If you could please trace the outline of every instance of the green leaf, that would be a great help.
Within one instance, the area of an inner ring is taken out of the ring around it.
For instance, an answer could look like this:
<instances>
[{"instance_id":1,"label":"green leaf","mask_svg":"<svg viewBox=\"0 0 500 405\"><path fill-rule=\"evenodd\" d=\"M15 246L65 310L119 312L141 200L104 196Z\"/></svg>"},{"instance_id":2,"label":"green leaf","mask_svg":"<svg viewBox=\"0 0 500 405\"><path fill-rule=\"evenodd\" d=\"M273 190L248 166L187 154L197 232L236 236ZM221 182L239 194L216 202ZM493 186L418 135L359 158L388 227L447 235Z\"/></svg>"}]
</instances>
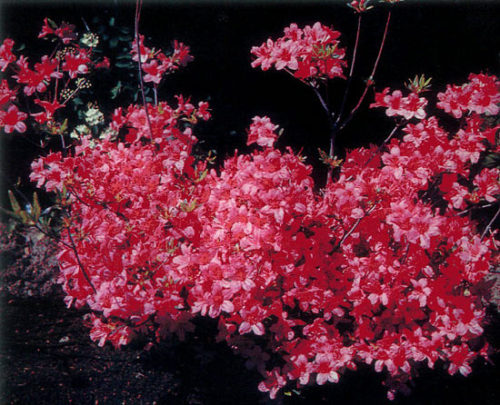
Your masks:
<instances>
[{"instance_id":1,"label":"green leaf","mask_svg":"<svg viewBox=\"0 0 500 405\"><path fill-rule=\"evenodd\" d=\"M23 210L23 211L20 212L20 216L23 223L23 224L28 225L33 225L34 223L30 216L27 212Z\"/></svg>"},{"instance_id":2,"label":"green leaf","mask_svg":"<svg viewBox=\"0 0 500 405\"><path fill-rule=\"evenodd\" d=\"M31 211L32 217L35 223L39 220L41 212L41 208L40 206L38 197L36 192L33 193L33 194L32 213Z\"/></svg>"},{"instance_id":3,"label":"green leaf","mask_svg":"<svg viewBox=\"0 0 500 405\"><path fill-rule=\"evenodd\" d=\"M122 82L120 81L118 81L116 85L110 90L112 100L113 99L114 99L120 94L122 87Z\"/></svg>"},{"instance_id":4,"label":"green leaf","mask_svg":"<svg viewBox=\"0 0 500 405\"><path fill-rule=\"evenodd\" d=\"M486 155L484 159L484 164L483 162L484 167L490 168L494 168L499 166L500 164L500 154L495 153L491 153L487 155Z\"/></svg>"},{"instance_id":5,"label":"green leaf","mask_svg":"<svg viewBox=\"0 0 500 405\"><path fill-rule=\"evenodd\" d=\"M61 125L60 130L62 131L60 132L65 132L67 130L68 126L68 119L66 118Z\"/></svg>"},{"instance_id":6,"label":"green leaf","mask_svg":"<svg viewBox=\"0 0 500 405\"><path fill-rule=\"evenodd\" d=\"M12 211L6 209L2 207L0 207L0 212L1 212L10 216L17 220L20 220L20 216L16 214Z\"/></svg>"},{"instance_id":7,"label":"green leaf","mask_svg":"<svg viewBox=\"0 0 500 405\"><path fill-rule=\"evenodd\" d=\"M16 215L20 215L21 211L21 209L20 205L11 190L8 190L8 194L12 209L13 209L13 211Z\"/></svg>"},{"instance_id":8,"label":"green leaf","mask_svg":"<svg viewBox=\"0 0 500 405\"><path fill-rule=\"evenodd\" d=\"M48 18L47 19L47 20L52 29L57 29L58 27L58 26L52 19Z\"/></svg>"},{"instance_id":9,"label":"green leaf","mask_svg":"<svg viewBox=\"0 0 500 405\"><path fill-rule=\"evenodd\" d=\"M130 63L128 62L119 62L115 63L115 66L119 68L126 68L130 67Z\"/></svg>"}]
</instances>

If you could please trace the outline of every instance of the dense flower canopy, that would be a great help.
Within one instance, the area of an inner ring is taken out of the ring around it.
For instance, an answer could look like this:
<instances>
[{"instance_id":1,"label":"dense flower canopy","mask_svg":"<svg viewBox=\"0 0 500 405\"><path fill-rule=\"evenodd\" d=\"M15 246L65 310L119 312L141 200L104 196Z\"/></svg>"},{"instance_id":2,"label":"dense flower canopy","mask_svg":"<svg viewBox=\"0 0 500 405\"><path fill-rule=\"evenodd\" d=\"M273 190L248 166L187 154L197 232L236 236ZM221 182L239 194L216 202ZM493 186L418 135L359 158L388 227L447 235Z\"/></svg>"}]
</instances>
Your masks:
<instances>
[{"instance_id":1,"label":"dense flower canopy","mask_svg":"<svg viewBox=\"0 0 500 405\"><path fill-rule=\"evenodd\" d=\"M283 387L338 382L344 372L365 363L386 374L390 398L414 376L418 366L443 362L450 374L468 375L476 357L488 358L488 344L481 339L485 319L484 278L497 261L495 233L490 224L482 227L472 220L469 211L498 205L500 170L484 165L485 155L498 152L496 135L500 127L487 118L498 113L500 82L494 75L470 74L467 84L447 86L435 105L461 122L448 127L435 115L421 87L410 87L409 94L387 88L376 94L371 107L384 108L386 116L396 118L396 127L383 145L348 151L338 170L320 190L304 157L289 148L282 150L275 145L281 131L268 116L254 116L247 133L248 154L236 152L217 167L210 167L211 159L195 155L195 123L211 118L208 104L176 95L176 103L156 102L117 108L100 134L85 133L69 148L48 154L32 162L31 181L58 196L57 208L63 211L59 246L60 282L67 306L86 307L91 314L91 338L101 346L108 342L118 347L128 344L137 333L156 340L173 333L182 338L194 329L193 318L203 315L218 320L218 337L246 358L264 377L258 388L274 398ZM31 64L26 57L12 54L14 41L6 39L0 47L0 69L12 68L16 89L5 79L0 83L0 123L6 133L25 132L28 115L14 103L21 92L39 109L29 116L63 138L64 132L54 118L70 99L61 93L47 98L51 84L56 90L63 76L79 90L90 70L110 64L108 59L96 60L91 46L78 46ZM339 47L340 33L318 22L303 28L291 23L282 37L252 48L254 68L285 70L316 89L329 78L344 77L345 51ZM164 76L192 60L187 46L175 41L172 55L144 46L144 37L137 34L128 57L137 62L143 82L156 88ZM52 36L65 46L76 38L73 25L45 20L40 37ZM356 12L367 11L369 2L350 2ZM90 107L95 122L105 121L101 113Z\"/></svg>"},{"instance_id":2,"label":"dense flower canopy","mask_svg":"<svg viewBox=\"0 0 500 405\"><path fill-rule=\"evenodd\" d=\"M60 248L61 277L69 304L88 305L94 314L91 336L102 345L108 340L117 346L127 343L134 333L150 331L162 336L168 332L184 333L194 328L189 320L197 314L219 319L220 337L258 366L267 379L259 387L273 395L291 380L302 386L313 379L319 384L337 381L345 368L355 368L359 361L374 365L376 371L387 370L394 387L407 381L415 365L424 362L431 368L437 360L447 360L449 373L469 374L471 362L479 355L486 356L487 344L478 351L470 350L469 342L482 334L485 313L478 287L493 261L494 238L478 234L475 224L458 212L470 204L496 201L500 192L497 169L472 170L480 152L495 148L494 130L487 128L478 114L467 118L467 126L453 135L441 128L435 116L405 125L403 139L393 139L383 151L373 147L349 152L336 182L329 182L320 195L315 193L310 169L296 153L276 150L277 128L267 117L255 117L249 130L248 145L257 144L252 154L229 157L219 171L207 170L205 162L196 163L190 152L196 139L189 128L179 130L181 118L202 113L181 98L177 109L163 103L157 108L150 105L153 137L149 137L144 109L131 105L125 115L115 114L112 126L127 129L124 142L102 141L94 145L84 139L71 158L53 154L34 162L32 179L49 189L67 193L71 206L70 223ZM279 353L286 362L280 367L270 364L270 353ZM251 335L266 336L266 343L256 343ZM433 192L433 204L424 198ZM384 107L395 108L390 99ZM380 97L377 107L386 102Z\"/></svg>"}]
</instances>

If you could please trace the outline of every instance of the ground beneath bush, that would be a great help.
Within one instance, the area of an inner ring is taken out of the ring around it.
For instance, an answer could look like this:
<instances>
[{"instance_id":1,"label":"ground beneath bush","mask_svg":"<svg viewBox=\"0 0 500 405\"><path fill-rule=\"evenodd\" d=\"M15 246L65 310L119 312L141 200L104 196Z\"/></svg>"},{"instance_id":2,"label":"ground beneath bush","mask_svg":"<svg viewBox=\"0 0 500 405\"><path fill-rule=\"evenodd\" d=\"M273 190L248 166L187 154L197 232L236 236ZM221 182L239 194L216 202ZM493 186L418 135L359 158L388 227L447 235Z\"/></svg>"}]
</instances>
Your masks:
<instances>
[{"instance_id":1,"label":"ground beneath bush","mask_svg":"<svg viewBox=\"0 0 500 405\"><path fill-rule=\"evenodd\" d=\"M3 332L3 345L0 357L3 367L2 372L5 382L2 404L123 404L176 404L257 403L264 397L256 391L257 376L246 371L243 362L222 345L207 342L203 336L192 336L189 342L165 342L146 352L141 343L119 350L107 346L102 348L91 342L80 311L66 309L61 300L46 299L7 299L3 307L4 314L1 328Z\"/></svg>"},{"instance_id":2,"label":"ground beneath bush","mask_svg":"<svg viewBox=\"0 0 500 405\"><path fill-rule=\"evenodd\" d=\"M144 350L144 341L117 351L109 346L102 348L91 342L80 311L65 308L61 297L32 298L4 297L2 325L3 338L0 356L4 386L2 404L261 404L268 402L267 397L257 391L259 375L245 369L244 362L224 345L213 342L212 330L201 331L189 337L186 342L167 341L148 351ZM477 364L472 374L467 378L460 376L449 377L444 371L436 370L425 371L415 381L415 387L409 397L397 399L396 404L500 404L498 384L500 374L498 366ZM297 404L337 403L363 404L386 403L384 389L381 385L381 376L365 368L355 372L350 372L338 383L304 389L299 396L285 397L274 403ZM489 329L490 338L498 339L498 322ZM500 361L500 356L494 355L493 360Z\"/></svg>"}]
</instances>

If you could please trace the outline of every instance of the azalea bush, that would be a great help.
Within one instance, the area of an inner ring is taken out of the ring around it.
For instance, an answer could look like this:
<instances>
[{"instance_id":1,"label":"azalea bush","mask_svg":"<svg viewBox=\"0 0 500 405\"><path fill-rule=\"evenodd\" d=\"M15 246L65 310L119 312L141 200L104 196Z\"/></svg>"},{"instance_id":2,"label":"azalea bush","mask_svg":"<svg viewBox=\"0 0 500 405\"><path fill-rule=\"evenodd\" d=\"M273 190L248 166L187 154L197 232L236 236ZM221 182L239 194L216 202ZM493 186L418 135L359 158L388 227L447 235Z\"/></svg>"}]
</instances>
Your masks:
<instances>
[{"instance_id":1,"label":"azalea bush","mask_svg":"<svg viewBox=\"0 0 500 405\"><path fill-rule=\"evenodd\" d=\"M487 303L485 277L497 262L494 217L476 224L470 213L499 206L499 170L486 162L498 152L497 129L491 117L498 114L500 80L486 73L469 74L466 83L441 86L434 108L450 115L445 126L439 114L431 115L430 80L420 75L407 83L406 89L379 89L370 105L396 122L383 144L346 151L342 159L334 141L338 133L353 117L371 89L389 24L390 13L372 75L355 106L333 110L326 100L324 87L329 80L351 82L358 40L349 61L337 30L319 23L303 27L291 23L282 36L252 48L253 68L284 70L311 88L330 121L330 152L319 152L329 170L327 182L319 187L305 158L290 148L280 149L275 146L281 130L268 116L255 116L249 126L247 136L248 154L236 153L216 167L211 156L198 157L194 152L196 123L211 118L207 103L177 96L175 104L157 100L156 88L165 76L193 59L187 46L176 42L171 55L147 46L136 25L136 36L129 53L137 63L143 103L116 109L109 119L102 117L100 133L80 132L72 147L50 153L33 162L31 179L47 191L56 193L61 214L58 246L59 276L67 305L86 309L91 315L91 338L101 346L110 341L115 347L126 345L138 334L158 339L174 334L182 338L194 329L193 319L200 316L217 319L219 339L244 356L264 377L258 388L274 398L281 389L339 381L343 372L365 362L386 375L389 399L405 388L418 368L443 363L450 374L469 375L474 359L488 357L489 345L482 337ZM63 140L65 128L57 124L53 114L66 103L61 93L72 87L58 85L66 74L68 84L82 76L108 62L95 62L86 47L64 52L65 46L78 38L69 24L51 26L46 22L40 36L53 35L61 46L60 56L45 58L31 70L25 58L12 53L13 40L5 40L0 51L0 67L14 69L13 81L44 110L29 117L48 128L59 128ZM25 132L28 115L17 108L18 91L3 80L1 122L5 132ZM372 6L363 1L350 4L359 17ZM154 100L147 102L143 86L153 86Z\"/></svg>"}]
</instances>

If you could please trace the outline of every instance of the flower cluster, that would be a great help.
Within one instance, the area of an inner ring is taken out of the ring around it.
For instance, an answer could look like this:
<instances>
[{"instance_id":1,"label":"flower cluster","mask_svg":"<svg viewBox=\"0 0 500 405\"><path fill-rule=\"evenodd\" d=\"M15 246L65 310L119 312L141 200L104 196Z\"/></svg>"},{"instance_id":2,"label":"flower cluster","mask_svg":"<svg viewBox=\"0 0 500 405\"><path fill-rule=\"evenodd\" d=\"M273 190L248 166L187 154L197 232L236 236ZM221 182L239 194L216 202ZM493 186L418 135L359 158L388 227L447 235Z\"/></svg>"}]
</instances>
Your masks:
<instances>
[{"instance_id":1,"label":"flower cluster","mask_svg":"<svg viewBox=\"0 0 500 405\"><path fill-rule=\"evenodd\" d=\"M76 29L74 25L63 22L59 26L53 21L48 18L44 18L44 24L41 31L38 36L38 38L43 38L49 36L55 36L60 39L63 44L67 45L77 38L77 34L73 31Z\"/></svg>"},{"instance_id":2,"label":"flower cluster","mask_svg":"<svg viewBox=\"0 0 500 405\"><path fill-rule=\"evenodd\" d=\"M295 23L284 29L284 36L274 41L269 39L259 47L252 47L251 52L255 59L252 63L253 68L260 66L264 71L273 67L278 70L286 69L297 78L304 80L322 79L340 77L344 78L343 69L347 64L344 59L346 51L339 47L340 32L316 22L312 27L307 24L302 30Z\"/></svg>"},{"instance_id":3,"label":"flower cluster","mask_svg":"<svg viewBox=\"0 0 500 405\"><path fill-rule=\"evenodd\" d=\"M415 92L411 92L407 97L403 97L401 90L396 90L391 93L389 88L385 88L381 93L375 93L375 103L371 103L370 107L382 107L386 108L386 115L391 117L394 116L400 116L407 120L409 120L414 117L418 119L423 119L427 115L424 109L427 104L427 100L423 97L421 97Z\"/></svg>"},{"instance_id":4,"label":"flower cluster","mask_svg":"<svg viewBox=\"0 0 500 405\"><path fill-rule=\"evenodd\" d=\"M360 13L364 12L373 8L373 5L369 5L370 1L371 0L354 0L347 4L347 5L355 11L355 12Z\"/></svg>"},{"instance_id":5,"label":"flower cluster","mask_svg":"<svg viewBox=\"0 0 500 405\"><path fill-rule=\"evenodd\" d=\"M347 4L349 8L351 8L357 13L362 13L371 9L375 6L371 4L374 2L371 0L354 0ZM379 0L380 3L389 3L393 4L401 1L403 0Z\"/></svg>"},{"instance_id":6,"label":"flower cluster","mask_svg":"<svg viewBox=\"0 0 500 405\"><path fill-rule=\"evenodd\" d=\"M296 197L284 212L286 226L273 232L272 244L259 258L269 258L270 263L260 269L275 267L275 275L267 304L265 299L243 314L238 329L226 321L223 330L232 334L229 343L257 363L265 361L266 380L259 385L260 390L269 391L272 397L292 380L300 387L313 380L320 385L328 381L336 383L345 368L355 369L358 362L373 364L376 371L388 370L389 397L393 399L396 386L402 387L410 378L416 364L426 363L431 369L438 360L446 361L449 373L470 374L470 363L478 356L487 356L487 346L472 351L472 343L481 333L485 312L481 305L478 285L494 260L495 240L478 236L474 223L458 214L451 204L441 212L419 198L440 186L440 177L453 173L470 182L469 192L481 193L475 202L498 202L500 192L497 169L485 169L478 174L471 171L471 165L477 161L471 152L466 157L460 147L461 130L453 136L440 127L435 117L405 127L403 140L393 140L382 155L375 148L357 150L348 154L338 180L327 185L321 197L313 203L308 195L306 204ZM281 354L286 364L274 367L243 335L248 333L261 334L271 335L266 352ZM492 148L491 130L477 130L474 134L476 145L488 144ZM246 197L241 204L248 210L251 198ZM278 230L282 236L280 245L275 242ZM445 191L441 189L439 198L447 199ZM277 219L269 218L266 224L275 224ZM286 202L287 194L283 193L281 198ZM250 306L249 300L243 300L245 306Z\"/></svg>"},{"instance_id":7,"label":"flower cluster","mask_svg":"<svg viewBox=\"0 0 500 405\"><path fill-rule=\"evenodd\" d=\"M137 62L139 58L138 56L140 52L140 60L142 69L145 74L143 80L147 83L151 82L156 86L160 83L164 75L171 73L186 65L189 62L193 60L193 58L190 54L189 47L178 41L174 41L172 54L167 56L160 50L150 49L144 45L144 35L139 35L139 47L136 40L133 40L131 54L133 60Z\"/></svg>"},{"instance_id":8,"label":"flower cluster","mask_svg":"<svg viewBox=\"0 0 500 405\"><path fill-rule=\"evenodd\" d=\"M260 146L266 146L271 147L277 139L277 135L274 131L279 127L273 124L268 117L254 117L253 122L250 127L247 140L247 145L252 145L250 144L256 143Z\"/></svg>"},{"instance_id":9,"label":"flower cluster","mask_svg":"<svg viewBox=\"0 0 500 405\"><path fill-rule=\"evenodd\" d=\"M180 96L176 109L165 103L150 107L152 136L146 123L146 114L143 108L131 105L126 112L116 111L108 134L121 129L126 131L123 141L113 142L110 134L100 142L83 137L73 156L63 158L59 152L50 154L34 162L31 179L51 191L59 191L71 205L71 215L67 220L68 226L62 233L58 258L61 270L59 280L67 296L66 303L80 307L86 303L98 316L94 316L91 337L103 344L107 340L116 345L127 343L136 327L153 315L159 326L157 334L172 329L171 324L188 319L180 312L184 307L182 293L188 274L179 274L172 259L179 256L181 240L189 241L200 232L196 217L197 201L193 193L204 172L204 164L199 162L193 169L194 159L190 153L195 141L190 127L181 128L183 122L195 116L201 119L208 118L206 111L198 109Z\"/></svg>"},{"instance_id":10,"label":"flower cluster","mask_svg":"<svg viewBox=\"0 0 500 405\"><path fill-rule=\"evenodd\" d=\"M499 111L498 103L500 103L500 82L496 77L483 74L471 74L469 77L469 82L460 86L454 85L448 85L446 91L437 95L439 100L437 106L457 118L461 118L464 112L473 112L479 114L497 115Z\"/></svg>"},{"instance_id":11,"label":"flower cluster","mask_svg":"<svg viewBox=\"0 0 500 405\"><path fill-rule=\"evenodd\" d=\"M2 80L0 87L0 125L6 133L16 132L23 133L27 128L25 121L28 117L33 118L39 125L44 125L48 128L54 128L54 113L59 109L65 107L68 101L72 98L83 88L87 87L89 83L82 77L89 73L92 68L106 67L106 60L98 61L92 59L93 54L92 47L82 46L77 40L77 35L74 31L74 26L63 22L59 27L53 21L46 18L38 38L55 37L59 50L51 55L43 55L40 60L32 65L24 55L17 56L13 53L14 41L6 38L0 48L0 67L3 72L9 67L12 71L11 78L15 81L17 88L12 87L7 80ZM23 96L33 103L33 112L28 114L19 110L18 106L13 103ZM22 89L22 93L18 94L19 89ZM49 89L53 89L52 93Z\"/></svg>"}]
</instances>

